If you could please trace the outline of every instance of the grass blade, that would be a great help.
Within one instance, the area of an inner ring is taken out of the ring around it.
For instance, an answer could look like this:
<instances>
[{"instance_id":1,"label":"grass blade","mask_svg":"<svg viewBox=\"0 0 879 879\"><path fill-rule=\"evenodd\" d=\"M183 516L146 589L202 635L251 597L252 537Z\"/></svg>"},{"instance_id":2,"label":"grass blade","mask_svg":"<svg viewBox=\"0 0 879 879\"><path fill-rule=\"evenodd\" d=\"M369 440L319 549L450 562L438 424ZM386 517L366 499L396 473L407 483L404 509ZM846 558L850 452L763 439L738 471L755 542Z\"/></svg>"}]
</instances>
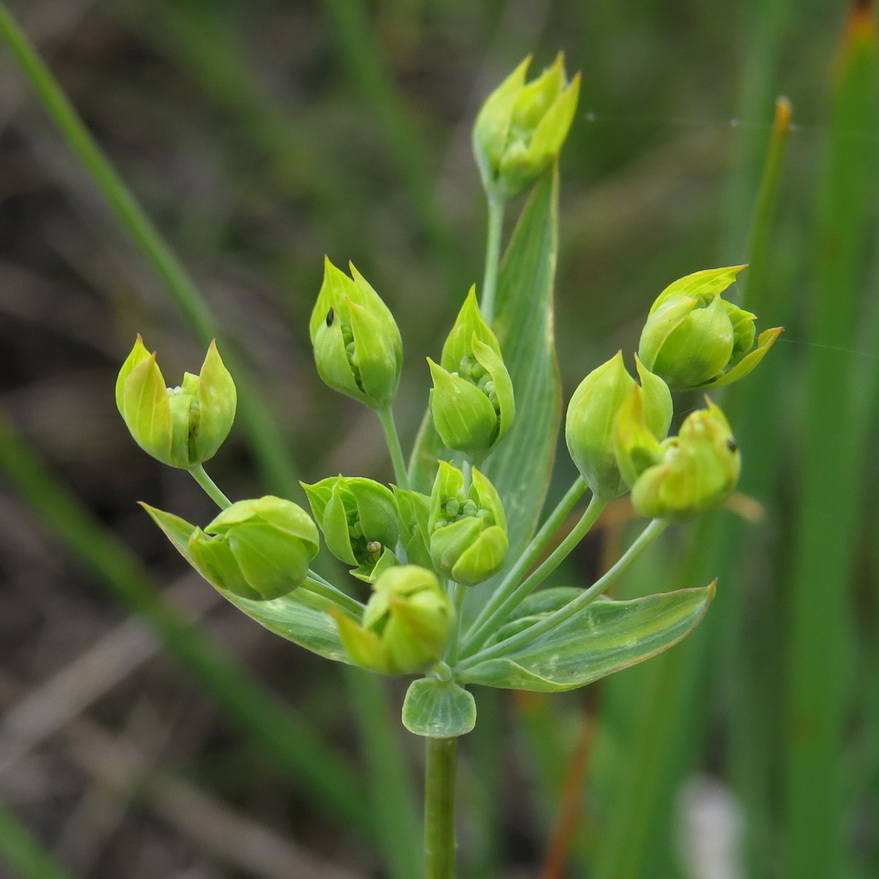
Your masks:
<instances>
[{"instance_id":1,"label":"grass blade","mask_svg":"<svg viewBox=\"0 0 879 879\"><path fill-rule=\"evenodd\" d=\"M15 870L20 879L72 879L71 874L65 870L57 860L43 848L39 842L6 804L0 801L0 856Z\"/></svg>"}]
</instances>

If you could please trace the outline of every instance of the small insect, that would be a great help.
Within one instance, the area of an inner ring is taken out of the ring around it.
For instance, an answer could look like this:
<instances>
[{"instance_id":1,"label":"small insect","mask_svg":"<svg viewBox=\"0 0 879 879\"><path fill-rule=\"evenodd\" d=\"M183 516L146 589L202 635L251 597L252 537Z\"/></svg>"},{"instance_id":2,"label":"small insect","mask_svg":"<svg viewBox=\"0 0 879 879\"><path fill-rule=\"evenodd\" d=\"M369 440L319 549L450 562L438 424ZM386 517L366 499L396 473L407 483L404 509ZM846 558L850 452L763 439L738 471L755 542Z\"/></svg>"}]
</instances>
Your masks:
<instances>
[{"instance_id":1,"label":"small insect","mask_svg":"<svg viewBox=\"0 0 879 879\"><path fill-rule=\"evenodd\" d=\"M330 308L327 314L326 319L326 326L331 327L333 323L334 319L334 309Z\"/></svg>"}]
</instances>

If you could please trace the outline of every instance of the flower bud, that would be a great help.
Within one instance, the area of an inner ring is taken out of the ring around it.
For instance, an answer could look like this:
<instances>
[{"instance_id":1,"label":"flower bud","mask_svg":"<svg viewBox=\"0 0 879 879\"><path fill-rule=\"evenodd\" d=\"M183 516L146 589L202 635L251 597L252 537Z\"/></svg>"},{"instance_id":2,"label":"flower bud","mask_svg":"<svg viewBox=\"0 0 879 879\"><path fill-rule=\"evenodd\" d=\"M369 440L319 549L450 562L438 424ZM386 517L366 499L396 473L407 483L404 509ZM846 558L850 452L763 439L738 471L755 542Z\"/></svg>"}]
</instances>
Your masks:
<instances>
[{"instance_id":1,"label":"flower bud","mask_svg":"<svg viewBox=\"0 0 879 879\"><path fill-rule=\"evenodd\" d=\"M436 429L447 448L465 453L472 461L479 463L507 433L515 415L515 404L511 379L504 363L497 338L482 316L472 286L443 348L440 366L427 358L434 386L430 393L430 406Z\"/></svg>"},{"instance_id":2,"label":"flower bud","mask_svg":"<svg viewBox=\"0 0 879 879\"><path fill-rule=\"evenodd\" d=\"M398 539L399 530L396 504L391 490L378 482L362 477L345 477L340 475L322 480L312 485L302 483L315 518L323 534L328 548L340 560L356 568L352 574L369 582L375 567L386 553L392 553Z\"/></svg>"},{"instance_id":3,"label":"flower bud","mask_svg":"<svg viewBox=\"0 0 879 879\"><path fill-rule=\"evenodd\" d=\"M476 469L472 469L470 489L466 491L463 472L446 461L441 461L431 496L431 506L428 528L430 536L430 553L435 569L442 575L469 586L475 585L491 577L501 569L508 546L507 528L502 502L495 488L487 478Z\"/></svg>"},{"instance_id":4,"label":"flower bud","mask_svg":"<svg viewBox=\"0 0 879 879\"><path fill-rule=\"evenodd\" d=\"M237 399L235 385L218 352L214 341L210 345L199 375L184 373L182 387L167 388L154 354L149 354L139 334L135 345L120 369L115 390L117 407L133 437L143 450L166 465L184 469L189 469L213 457L228 434L234 420Z\"/></svg>"},{"instance_id":5,"label":"flower bud","mask_svg":"<svg viewBox=\"0 0 879 879\"><path fill-rule=\"evenodd\" d=\"M323 284L310 320L309 330L317 368L321 378L329 387L357 400L374 409L384 409L391 405L397 392L402 366L402 343L399 331L392 314L374 290L351 263L351 279L326 258Z\"/></svg>"},{"instance_id":6,"label":"flower bud","mask_svg":"<svg viewBox=\"0 0 879 879\"><path fill-rule=\"evenodd\" d=\"M674 282L656 299L651 308L640 339L639 355L647 367L662 377L675 390L720 387L738 381L754 369L783 330L775 327L760 334L755 348L754 315L721 298L721 294L745 266L735 266L697 272Z\"/></svg>"},{"instance_id":7,"label":"flower bud","mask_svg":"<svg viewBox=\"0 0 879 879\"><path fill-rule=\"evenodd\" d=\"M563 55L559 54L554 63L535 80L526 85L525 80L531 57L526 58L488 98L477 116L473 135L474 153L486 189L489 194L504 200L511 199L533 182L558 154L571 126L578 99L580 75L576 75L569 84L566 80Z\"/></svg>"},{"instance_id":8,"label":"flower bud","mask_svg":"<svg viewBox=\"0 0 879 879\"><path fill-rule=\"evenodd\" d=\"M618 412L636 384L625 368L622 352L618 352L615 356L586 376L574 393L569 403L566 418L566 443L572 459L594 495L608 501L626 492L625 481L620 471L614 449L614 425ZM672 404L670 392L662 379L648 371L636 357L636 364L641 383L641 399L647 428L657 439L665 437L672 418Z\"/></svg>"},{"instance_id":9,"label":"flower bud","mask_svg":"<svg viewBox=\"0 0 879 879\"><path fill-rule=\"evenodd\" d=\"M642 472L632 487L632 503L637 512L646 517L679 520L719 507L733 491L738 481L740 470L740 456L727 420L719 407L707 399L707 408L692 413L682 424L679 435L665 440L661 445L661 460Z\"/></svg>"},{"instance_id":10,"label":"flower bud","mask_svg":"<svg viewBox=\"0 0 879 879\"><path fill-rule=\"evenodd\" d=\"M281 597L301 585L306 577L311 560L317 555L319 548L318 531L313 521L302 508L290 501L267 495L261 499L239 501L222 511L205 529L195 528L189 541L189 553L199 572L217 587L251 600L269 600Z\"/></svg>"},{"instance_id":11,"label":"flower bud","mask_svg":"<svg viewBox=\"0 0 879 879\"><path fill-rule=\"evenodd\" d=\"M390 568L373 583L373 594L366 607L361 625L339 611L330 611L336 621L341 639L352 661L359 666L388 675L410 674L425 671L442 658L451 633L455 615L453 604L440 587L435 574L414 564Z\"/></svg>"}]
</instances>

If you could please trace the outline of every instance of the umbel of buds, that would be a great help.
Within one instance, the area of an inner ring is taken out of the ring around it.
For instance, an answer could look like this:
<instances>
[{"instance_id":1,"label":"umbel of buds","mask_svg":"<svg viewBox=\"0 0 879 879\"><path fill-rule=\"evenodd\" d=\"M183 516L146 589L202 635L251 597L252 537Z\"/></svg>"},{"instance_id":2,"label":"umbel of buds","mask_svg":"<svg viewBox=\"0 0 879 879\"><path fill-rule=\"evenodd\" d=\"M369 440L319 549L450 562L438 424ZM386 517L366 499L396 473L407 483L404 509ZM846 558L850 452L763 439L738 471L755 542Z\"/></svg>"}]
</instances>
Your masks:
<instances>
[{"instance_id":1,"label":"umbel of buds","mask_svg":"<svg viewBox=\"0 0 879 879\"><path fill-rule=\"evenodd\" d=\"M440 365L427 358L434 384L430 394L430 406L436 429L447 448L463 452L475 463L479 464L509 430L515 414L515 406L512 382L503 360L497 338L482 316L473 286L469 292L443 348Z\"/></svg>"},{"instance_id":2,"label":"umbel of buds","mask_svg":"<svg viewBox=\"0 0 879 879\"><path fill-rule=\"evenodd\" d=\"M324 479L312 485L302 483L315 518L323 534L328 548L340 560L356 568L353 574L362 579L370 580L376 566L385 554L392 554L398 539L397 507L394 496L389 488L371 479L360 477L345 477L341 475Z\"/></svg>"},{"instance_id":3,"label":"umbel of buds","mask_svg":"<svg viewBox=\"0 0 879 879\"><path fill-rule=\"evenodd\" d=\"M376 410L386 410L395 399L402 367L402 340L393 316L376 292L353 265L349 264L352 277L347 276L326 258L323 283L310 320L309 329L317 369L322 380L331 388L357 400Z\"/></svg>"},{"instance_id":4,"label":"umbel of buds","mask_svg":"<svg viewBox=\"0 0 879 879\"><path fill-rule=\"evenodd\" d=\"M267 496L259 499L239 501L224 510L203 529L195 528L189 541L189 552L194 564L203 576L217 587L244 598L255 600L270 600L283 596L302 584L306 577L310 563L319 550L318 530L309 515L293 502L272 496Z\"/></svg>"},{"instance_id":5,"label":"umbel of buds","mask_svg":"<svg viewBox=\"0 0 879 879\"><path fill-rule=\"evenodd\" d=\"M413 565L389 567L373 584L373 593L364 612L361 625L340 611L330 610L337 624L340 637L351 659L356 665L388 675L411 674L427 670L443 657L455 617L454 605L440 587L435 575L427 569Z\"/></svg>"},{"instance_id":6,"label":"umbel of buds","mask_svg":"<svg viewBox=\"0 0 879 879\"><path fill-rule=\"evenodd\" d=\"M720 408L706 398L707 408L695 411L685 419L677 437L670 437L655 447L655 462L637 474L632 486L632 504L636 511L645 517L681 520L721 506L737 485L741 465L740 456L728 422ZM635 475L641 464L629 475Z\"/></svg>"},{"instance_id":7,"label":"umbel of buds","mask_svg":"<svg viewBox=\"0 0 879 879\"><path fill-rule=\"evenodd\" d=\"M120 369L116 383L116 404L131 434L141 448L162 463L177 468L190 469L213 457L227 436L234 420L237 399L235 385L218 352L215 343L211 342L199 374L184 373L181 387L167 388L155 354L149 354L139 334L132 350Z\"/></svg>"},{"instance_id":8,"label":"umbel of buds","mask_svg":"<svg viewBox=\"0 0 879 879\"><path fill-rule=\"evenodd\" d=\"M488 479L476 469L472 469L470 490L465 488L465 480L463 472L446 461L441 461L432 492L428 528L430 535L429 548L434 567L442 575L462 584L470 586L483 582L501 569L508 546L507 526L502 503L497 491Z\"/></svg>"},{"instance_id":9,"label":"umbel of buds","mask_svg":"<svg viewBox=\"0 0 879 879\"><path fill-rule=\"evenodd\" d=\"M531 60L529 55L486 100L476 120L473 136L474 152L487 193L499 199L509 200L527 187L550 163L558 154L571 126L578 99L580 75L576 75L570 82L566 81L563 56L559 54L554 63L535 80L526 84L525 79Z\"/></svg>"},{"instance_id":10,"label":"umbel of buds","mask_svg":"<svg viewBox=\"0 0 879 879\"><path fill-rule=\"evenodd\" d=\"M627 487L619 468L614 448L614 424L619 410L633 389L637 386L625 367L622 352L618 352L615 356L588 374L575 391L568 406L566 418L566 443L572 459L594 495L604 500L610 500L624 493ZM652 373L636 358L636 366L641 381L640 396L646 430L658 441L666 436L672 418L673 408L670 391L663 380Z\"/></svg>"},{"instance_id":11,"label":"umbel of buds","mask_svg":"<svg viewBox=\"0 0 879 879\"><path fill-rule=\"evenodd\" d=\"M725 386L741 379L754 369L783 330L774 328L764 331L755 342L754 315L723 299L721 295L745 266L737 266L701 271L682 278L665 289L652 305L640 339L639 356L646 366L664 379L673 390L700 389Z\"/></svg>"}]
</instances>

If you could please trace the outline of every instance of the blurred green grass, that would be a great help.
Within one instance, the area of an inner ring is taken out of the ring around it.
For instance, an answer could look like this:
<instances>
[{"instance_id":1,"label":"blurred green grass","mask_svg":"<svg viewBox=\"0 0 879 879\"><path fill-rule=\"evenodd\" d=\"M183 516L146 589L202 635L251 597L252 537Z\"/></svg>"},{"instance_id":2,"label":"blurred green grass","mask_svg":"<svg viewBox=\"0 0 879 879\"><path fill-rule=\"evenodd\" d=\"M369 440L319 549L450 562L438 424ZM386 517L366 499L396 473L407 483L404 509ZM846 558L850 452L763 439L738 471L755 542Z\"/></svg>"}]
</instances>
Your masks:
<instances>
[{"instance_id":1,"label":"blurred green grass","mask_svg":"<svg viewBox=\"0 0 879 879\"><path fill-rule=\"evenodd\" d=\"M528 51L547 64L560 47L585 76L581 111L563 155L561 241L556 320L563 385L569 393L585 372L620 348L633 348L649 301L671 280L696 269L743 260L777 94L789 95L795 114L767 245L745 292L762 325L788 329L762 368L730 395L744 461L743 489L766 509L763 522L745 525L726 511L677 533L627 582L626 591L699 585L717 575L720 594L702 632L664 657L568 698L528 707L502 697L482 738L463 745L462 875L479 877L539 869L584 711L596 725L571 876L702 879L679 855L681 786L698 772L734 793L745 821L741 875L760 877L872 877L879 871L876 530L870 494L877 477L869 441L875 427L877 172L875 35L867 31L852 73L845 75L847 10L833 2L583 4L398 0L311 3L108 0L83 4L80 19L64 20L64 0L11 4L125 180L191 273L218 325L234 340L306 481L342 470L391 478L371 416L320 387L311 368L306 326L324 254L355 261L389 302L403 330L407 361L397 414L405 438L415 434L428 384L422 356L435 353L469 282L480 277L484 217L468 146L470 121L482 95ZM0 246L3 256L1 409L36 454L162 577L180 570L132 507L140 499L195 515L207 509L182 474L159 473L128 440L112 408L112 378L136 331L181 367L201 356L190 330L7 62L0 105ZM107 603L88 569L69 564L57 536L31 520L38 506L15 494L2 507L9 578L3 664L34 688L86 643L40 644L43 664L32 659L38 623L64 600L108 626ZM386 860L400 879L411 879L404 845L393 858L394 800L374 812L386 823L370 843L344 822L328 831L302 802L283 807L285 784L206 773L210 761L235 750L210 738L207 753L189 752L190 768L216 795L287 831L320 853L365 871ZM360 735L380 775L376 722L394 731L393 707L362 695L363 732L349 733L351 711L337 677L282 642L253 647L246 658L347 761ZM19 798L0 790L52 851L77 794ZM229 493L240 496L273 489L258 476L242 429L211 471ZM109 877L140 838L134 825L108 840L90 875ZM600 564L602 547L593 541L565 570L575 583ZM106 697L99 703L114 728L124 732L125 709ZM573 467L560 455L557 490L573 479ZM192 698L217 699L216 689L191 682ZM332 801L315 788L303 799L327 809ZM235 875L219 858L210 875ZM418 768L411 742L401 765ZM611 551L616 529L607 525L604 550Z\"/></svg>"}]
</instances>

